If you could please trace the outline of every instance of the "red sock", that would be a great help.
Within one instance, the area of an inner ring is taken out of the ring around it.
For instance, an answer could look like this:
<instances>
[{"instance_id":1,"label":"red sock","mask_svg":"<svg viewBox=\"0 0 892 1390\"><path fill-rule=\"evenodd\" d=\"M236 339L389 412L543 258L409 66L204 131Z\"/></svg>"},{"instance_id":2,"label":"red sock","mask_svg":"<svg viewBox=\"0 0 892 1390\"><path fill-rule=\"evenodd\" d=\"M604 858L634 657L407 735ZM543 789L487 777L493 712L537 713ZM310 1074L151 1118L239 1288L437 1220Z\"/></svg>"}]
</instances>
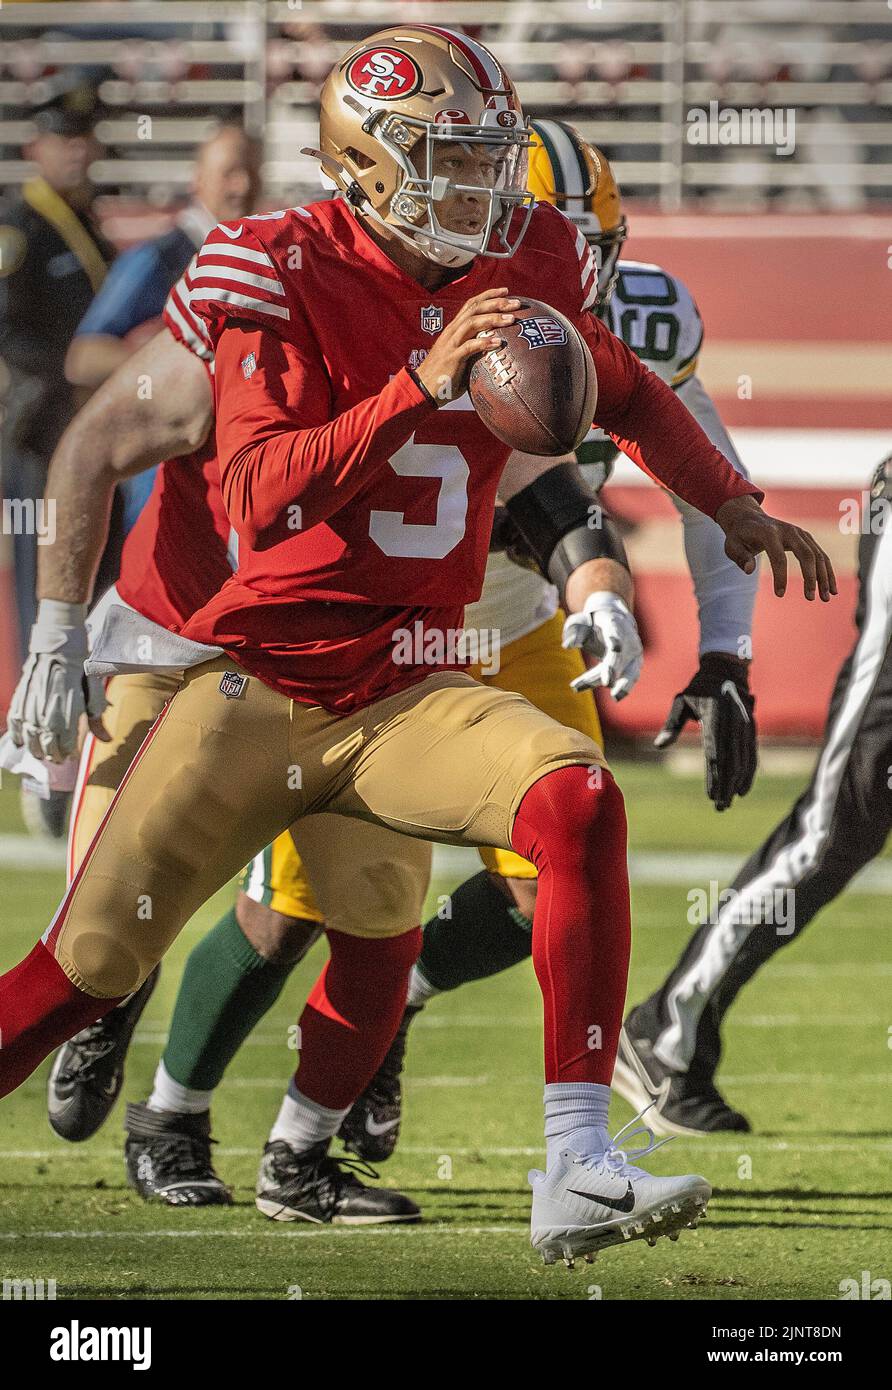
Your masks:
<instances>
[{"instance_id":1,"label":"red sock","mask_svg":"<svg viewBox=\"0 0 892 1390\"><path fill-rule=\"evenodd\" d=\"M543 776L524 796L514 822L511 847L538 868L538 888L533 924L533 963L544 998L545 1082L611 1083L626 993L630 943L630 911L626 853L626 823L622 795L609 772L577 765L560 768Z\"/></svg>"},{"instance_id":2,"label":"red sock","mask_svg":"<svg viewBox=\"0 0 892 1390\"><path fill-rule=\"evenodd\" d=\"M0 1097L17 1088L54 1049L118 1004L120 999L98 999L87 994L72 984L53 956L42 943L38 943L21 963L0 977Z\"/></svg>"},{"instance_id":3,"label":"red sock","mask_svg":"<svg viewBox=\"0 0 892 1390\"><path fill-rule=\"evenodd\" d=\"M422 936L420 927L396 937L373 939L327 931L331 956L310 995L300 1020L301 1060L295 1083L301 1094L317 1104L336 1110L348 1108L357 1099L378 1069L396 1033L406 1005L409 973L421 949Z\"/></svg>"}]
</instances>

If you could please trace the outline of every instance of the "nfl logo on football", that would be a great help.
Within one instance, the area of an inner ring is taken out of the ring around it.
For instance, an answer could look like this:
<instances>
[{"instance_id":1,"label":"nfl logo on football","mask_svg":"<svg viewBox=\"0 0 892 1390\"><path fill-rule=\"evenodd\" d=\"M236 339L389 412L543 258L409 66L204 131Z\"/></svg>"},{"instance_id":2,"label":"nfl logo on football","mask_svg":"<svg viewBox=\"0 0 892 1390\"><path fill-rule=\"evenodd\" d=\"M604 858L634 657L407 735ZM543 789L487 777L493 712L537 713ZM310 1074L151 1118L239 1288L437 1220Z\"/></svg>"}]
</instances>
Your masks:
<instances>
[{"instance_id":1,"label":"nfl logo on football","mask_svg":"<svg viewBox=\"0 0 892 1390\"><path fill-rule=\"evenodd\" d=\"M443 313L442 308L432 305L422 308L420 312L421 320L421 327L424 332L432 335L437 334L442 331L443 323Z\"/></svg>"},{"instance_id":2,"label":"nfl logo on football","mask_svg":"<svg viewBox=\"0 0 892 1390\"><path fill-rule=\"evenodd\" d=\"M521 321L520 335L529 342L531 349L553 345L562 345L567 341L566 330L560 322L552 317L528 317Z\"/></svg>"}]
</instances>

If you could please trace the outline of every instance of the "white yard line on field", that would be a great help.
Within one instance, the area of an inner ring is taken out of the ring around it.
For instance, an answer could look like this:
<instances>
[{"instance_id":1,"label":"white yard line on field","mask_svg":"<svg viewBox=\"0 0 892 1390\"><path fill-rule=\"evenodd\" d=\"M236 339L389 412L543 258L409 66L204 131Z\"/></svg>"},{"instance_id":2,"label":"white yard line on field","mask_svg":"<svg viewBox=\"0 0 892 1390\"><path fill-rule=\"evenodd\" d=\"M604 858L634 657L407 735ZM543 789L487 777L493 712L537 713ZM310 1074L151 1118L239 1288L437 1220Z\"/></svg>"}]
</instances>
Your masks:
<instances>
[{"instance_id":1,"label":"white yard line on field","mask_svg":"<svg viewBox=\"0 0 892 1390\"><path fill-rule=\"evenodd\" d=\"M780 1028L875 1027L887 1028L888 1018L877 1015L822 1015L789 1014L732 1015L727 1026L766 1029ZM414 1022L413 1031L496 1028L514 1028L541 1029L541 1020L535 1005L528 1015L467 1014L453 1015L442 1013L438 1016L429 1012ZM287 1026L273 1030L258 1027L241 1047L280 1049L284 1047L289 1050ZM135 1032L131 1045L164 1047L168 1040L168 1032L157 1029Z\"/></svg>"},{"instance_id":2,"label":"white yard line on field","mask_svg":"<svg viewBox=\"0 0 892 1390\"><path fill-rule=\"evenodd\" d=\"M466 1236L471 1235L516 1235L529 1233L529 1226L525 1224L489 1226L453 1226L438 1221L415 1225L398 1223L388 1226L344 1226L279 1223L253 1226L248 1229L218 1229L208 1230L181 1228L150 1230L37 1230L18 1232L0 1232L0 1240L9 1241L45 1239L116 1239L136 1241L150 1239L256 1239L262 1235L274 1239L303 1238L322 1236L340 1238L350 1235L404 1235Z\"/></svg>"},{"instance_id":3,"label":"white yard line on field","mask_svg":"<svg viewBox=\"0 0 892 1390\"><path fill-rule=\"evenodd\" d=\"M892 1085L892 1066L889 1071L877 1073L852 1073L836 1076L820 1073L765 1073L734 1076L720 1075L718 1079L723 1085L818 1085L849 1086L853 1084L874 1085ZM477 1075L440 1075L403 1077L404 1085L411 1091L431 1088L444 1089L469 1089L493 1085L502 1088L529 1088L533 1083L528 1075L509 1077L481 1074ZM281 1076L233 1077L226 1080L225 1088L237 1090L274 1089L285 1090L289 1076L284 1072Z\"/></svg>"},{"instance_id":4,"label":"white yard line on field","mask_svg":"<svg viewBox=\"0 0 892 1390\"><path fill-rule=\"evenodd\" d=\"M631 882L642 886L661 884L698 887L714 878L724 884L730 882L744 861L744 854L661 851L645 851L631 854L629 860ZM36 870L58 870L64 868L65 844L35 839L26 835L0 833L0 868ZM480 869L476 851L454 846L434 846L433 873L435 878L464 878ZM892 863L879 861L868 866L857 875L848 888L848 893L892 894Z\"/></svg>"},{"instance_id":5,"label":"white yard line on field","mask_svg":"<svg viewBox=\"0 0 892 1390\"><path fill-rule=\"evenodd\" d=\"M892 1140L879 1140L870 1136L849 1140L777 1140L750 1133L733 1140L719 1140L712 1136L685 1136L676 1141L686 1146L704 1147L712 1152L739 1154L742 1145L759 1153L860 1153L868 1150L872 1153L892 1153ZM439 1156L446 1153L453 1158L542 1158L545 1144L518 1146L453 1146L447 1142L438 1146L399 1144L399 1154L412 1157ZM106 1160L120 1158L123 1148L77 1149L60 1146L54 1149L16 1150L0 1150L0 1162L26 1160L38 1161L59 1160L70 1162ZM262 1145L247 1148L221 1145L215 1149L215 1156L224 1159L247 1158L259 1159Z\"/></svg>"},{"instance_id":6,"label":"white yard line on field","mask_svg":"<svg viewBox=\"0 0 892 1390\"><path fill-rule=\"evenodd\" d=\"M22 834L0 834L0 867L39 870L51 870L64 869L66 856L66 843L38 839Z\"/></svg>"}]
</instances>

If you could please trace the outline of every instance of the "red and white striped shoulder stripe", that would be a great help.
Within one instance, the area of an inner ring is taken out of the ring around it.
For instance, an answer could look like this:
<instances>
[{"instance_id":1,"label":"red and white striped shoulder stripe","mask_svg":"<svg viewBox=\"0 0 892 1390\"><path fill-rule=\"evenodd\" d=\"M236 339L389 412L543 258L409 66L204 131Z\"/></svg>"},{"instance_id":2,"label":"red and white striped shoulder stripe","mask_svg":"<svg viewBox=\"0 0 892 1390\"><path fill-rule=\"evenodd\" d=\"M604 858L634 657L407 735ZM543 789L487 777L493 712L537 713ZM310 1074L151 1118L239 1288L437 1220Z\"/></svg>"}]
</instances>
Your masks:
<instances>
[{"instance_id":1,"label":"red and white striped shoulder stripe","mask_svg":"<svg viewBox=\"0 0 892 1390\"><path fill-rule=\"evenodd\" d=\"M252 318L287 321L290 317L285 290L273 261L257 240L242 223L233 229L221 223L209 235L199 253L190 277L190 306L212 305L245 313Z\"/></svg>"},{"instance_id":2,"label":"red and white striped shoulder stripe","mask_svg":"<svg viewBox=\"0 0 892 1390\"><path fill-rule=\"evenodd\" d=\"M598 265L594 250L588 243L580 230L574 227L576 252L579 262L583 301L580 309L584 311L594 308L597 301L599 288L598 279Z\"/></svg>"},{"instance_id":3,"label":"red and white striped shoulder stripe","mask_svg":"<svg viewBox=\"0 0 892 1390\"><path fill-rule=\"evenodd\" d=\"M190 265L170 292L163 311L163 320L176 339L202 360L213 365L214 354L205 324L191 309L191 285L190 274L198 259L194 257Z\"/></svg>"}]
</instances>

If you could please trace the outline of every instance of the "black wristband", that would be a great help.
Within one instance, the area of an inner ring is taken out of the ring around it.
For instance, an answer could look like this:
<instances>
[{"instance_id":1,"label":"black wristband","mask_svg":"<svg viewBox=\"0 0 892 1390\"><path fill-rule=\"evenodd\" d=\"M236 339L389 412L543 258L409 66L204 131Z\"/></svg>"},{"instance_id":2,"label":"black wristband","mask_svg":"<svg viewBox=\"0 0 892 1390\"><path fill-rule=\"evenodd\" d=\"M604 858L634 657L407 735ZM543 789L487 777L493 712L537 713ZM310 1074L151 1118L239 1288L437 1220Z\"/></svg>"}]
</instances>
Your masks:
<instances>
[{"instance_id":1,"label":"black wristband","mask_svg":"<svg viewBox=\"0 0 892 1390\"><path fill-rule=\"evenodd\" d=\"M417 374L416 370L412 368L407 368L409 376L418 387L429 402L437 406L438 402L421 380Z\"/></svg>"}]
</instances>

